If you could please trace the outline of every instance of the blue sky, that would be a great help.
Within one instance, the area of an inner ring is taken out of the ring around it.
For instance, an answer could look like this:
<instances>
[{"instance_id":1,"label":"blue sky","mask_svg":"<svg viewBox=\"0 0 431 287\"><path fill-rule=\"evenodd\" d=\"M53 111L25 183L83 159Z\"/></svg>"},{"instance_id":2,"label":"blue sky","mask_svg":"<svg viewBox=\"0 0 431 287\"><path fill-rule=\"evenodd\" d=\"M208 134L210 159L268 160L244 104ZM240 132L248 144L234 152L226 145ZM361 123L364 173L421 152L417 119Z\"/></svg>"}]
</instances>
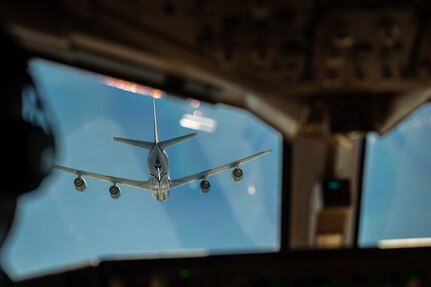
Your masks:
<instances>
[{"instance_id":1,"label":"blue sky","mask_svg":"<svg viewBox=\"0 0 431 287\"><path fill-rule=\"evenodd\" d=\"M365 247L376 246L379 240L388 239L431 237L430 213L431 191L431 103L420 108L389 133L381 138L375 133L370 133L367 138L367 149L365 161L363 200L363 207L361 211L360 244Z\"/></svg>"},{"instance_id":2,"label":"blue sky","mask_svg":"<svg viewBox=\"0 0 431 287\"><path fill-rule=\"evenodd\" d=\"M203 195L196 183L173 190L168 200L163 203L156 202L148 191L122 187L122 197L116 201L111 199L108 192L109 184L87 179L88 187L84 193L77 193L73 186L74 175L55 170L43 183L39 189L21 197L13 230L2 253L2 261L9 274L17 280L42 272L48 272L97 259L109 259L184 253L204 254L246 252L277 251L279 246L282 149L282 135L246 111L223 105L197 104L190 99L182 99L166 95L156 101L160 141L197 131L183 127L179 124L184 115L196 115L214 120L217 124L213 132L198 131L198 137L168 150L172 178L177 178L218 166L267 149L274 149L271 153L242 166L246 176L241 183L233 183L229 171L210 177L212 188L209 194ZM106 85L106 77L35 58L31 64L31 70L50 111L50 116L57 139L58 153L57 163L69 167L121 177L142 180L148 179L147 168L147 151L112 141L114 136L153 141L153 123L151 97Z\"/></svg>"}]
</instances>

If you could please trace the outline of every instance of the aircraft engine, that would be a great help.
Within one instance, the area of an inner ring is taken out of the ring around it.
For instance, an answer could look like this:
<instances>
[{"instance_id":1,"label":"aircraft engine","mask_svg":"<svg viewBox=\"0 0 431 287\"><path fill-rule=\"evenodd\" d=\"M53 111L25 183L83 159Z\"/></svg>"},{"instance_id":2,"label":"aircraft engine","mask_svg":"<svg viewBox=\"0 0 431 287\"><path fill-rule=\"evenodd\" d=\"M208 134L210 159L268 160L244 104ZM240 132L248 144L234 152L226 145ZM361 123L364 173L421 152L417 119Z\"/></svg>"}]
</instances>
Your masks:
<instances>
[{"instance_id":1,"label":"aircraft engine","mask_svg":"<svg viewBox=\"0 0 431 287\"><path fill-rule=\"evenodd\" d=\"M239 182L243 179L243 170L240 168L239 167L235 168L232 172L232 176L231 174L233 181L238 183Z\"/></svg>"},{"instance_id":2,"label":"aircraft engine","mask_svg":"<svg viewBox=\"0 0 431 287\"><path fill-rule=\"evenodd\" d=\"M211 187L211 185L209 181L205 179L201 181L200 185L200 189L202 193L206 194L210 191Z\"/></svg>"},{"instance_id":3,"label":"aircraft engine","mask_svg":"<svg viewBox=\"0 0 431 287\"><path fill-rule=\"evenodd\" d=\"M74 184L75 188L78 192L82 192L86 190L87 186L86 182L83 177L78 176L78 177L74 179Z\"/></svg>"},{"instance_id":4,"label":"aircraft engine","mask_svg":"<svg viewBox=\"0 0 431 287\"><path fill-rule=\"evenodd\" d=\"M115 185L113 185L109 188L109 192L112 199L119 199L121 195L121 191L119 187L118 186L114 184Z\"/></svg>"}]
</instances>

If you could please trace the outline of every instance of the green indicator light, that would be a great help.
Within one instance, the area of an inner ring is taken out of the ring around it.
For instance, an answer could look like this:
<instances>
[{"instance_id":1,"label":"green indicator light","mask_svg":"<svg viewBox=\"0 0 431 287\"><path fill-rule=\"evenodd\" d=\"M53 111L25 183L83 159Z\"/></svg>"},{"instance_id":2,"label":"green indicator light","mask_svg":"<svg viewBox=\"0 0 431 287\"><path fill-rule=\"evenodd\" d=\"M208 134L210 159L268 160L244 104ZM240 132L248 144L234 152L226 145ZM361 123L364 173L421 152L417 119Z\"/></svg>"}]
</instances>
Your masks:
<instances>
[{"instance_id":1,"label":"green indicator light","mask_svg":"<svg viewBox=\"0 0 431 287\"><path fill-rule=\"evenodd\" d=\"M339 189L341 185L342 184L338 181L330 181L328 184L328 188L332 190Z\"/></svg>"},{"instance_id":2,"label":"green indicator light","mask_svg":"<svg viewBox=\"0 0 431 287\"><path fill-rule=\"evenodd\" d=\"M382 281L384 281L382 277L378 275L372 275L368 277L368 282L371 283L376 284L380 284L384 282Z\"/></svg>"},{"instance_id":3,"label":"green indicator light","mask_svg":"<svg viewBox=\"0 0 431 287\"><path fill-rule=\"evenodd\" d=\"M411 273L410 276L410 278L419 279L421 279L423 276L424 275L418 272L414 272L416 273Z\"/></svg>"},{"instance_id":4,"label":"green indicator light","mask_svg":"<svg viewBox=\"0 0 431 287\"><path fill-rule=\"evenodd\" d=\"M337 276L333 277L332 277L330 281L333 286L341 286L341 285L343 282L342 278Z\"/></svg>"},{"instance_id":5,"label":"green indicator light","mask_svg":"<svg viewBox=\"0 0 431 287\"><path fill-rule=\"evenodd\" d=\"M261 284L257 286L263 286L263 285L271 287L280 287L284 286L284 285L281 279L277 279L270 281L269 284Z\"/></svg>"},{"instance_id":6,"label":"green indicator light","mask_svg":"<svg viewBox=\"0 0 431 287\"><path fill-rule=\"evenodd\" d=\"M403 280L407 280L422 279L423 276L424 275L418 272L413 272L415 273L409 273L405 274L402 276L401 276Z\"/></svg>"},{"instance_id":7,"label":"green indicator light","mask_svg":"<svg viewBox=\"0 0 431 287\"><path fill-rule=\"evenodd\" d=\"M182 269L179 271L179 275L181 279L187 279L189 278L191 274L190 270L186 269Z\"/></svg>"}]
</instances>

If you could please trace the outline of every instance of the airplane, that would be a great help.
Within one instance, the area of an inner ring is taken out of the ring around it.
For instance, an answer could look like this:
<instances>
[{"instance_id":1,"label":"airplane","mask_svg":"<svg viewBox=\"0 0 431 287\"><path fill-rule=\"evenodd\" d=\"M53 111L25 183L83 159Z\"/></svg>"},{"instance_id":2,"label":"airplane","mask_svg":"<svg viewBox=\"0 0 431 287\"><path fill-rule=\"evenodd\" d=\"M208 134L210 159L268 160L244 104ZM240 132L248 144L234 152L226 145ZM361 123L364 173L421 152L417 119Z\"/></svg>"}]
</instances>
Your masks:
<instances>
[{"instance_id":1,"label":"airplane","mask_svg":"<svg viewBox=\"0 0 431 287\"><path fill-rule=\"evenodd\" d=\"M198 135L194 133L163 141L159 141L158 134L156 109L154 96L153 99L154 138L154 139L154 142L144 141L117 137L113 137L113 140L119 142L146 149L149 151L147 159L149 180L145 181L135 180L122 178L75 169L57 165L53 166L57 169L73 174L77 176L73 182L76 190L83 193L87 188L87 184L84 176L89 178L112 183L109 189L109 192L112 199L118 199L121 195L120 185L147 190L151 192L154 199L160 202L165 201L169 196L172 189L200 180L200 189L202 193L207 194L211 188L211 184L208 177L222 172L229 169L233 168L232 175L233 182L240 182L244 175L243 170L238 166L245 163L267 154L273 150L266 150L230 163L220 166L216 168L200 172L192 175L177 179L170 179L169 161L166 150L175 145L191 139Z\"/></svg>"}]
</instances>

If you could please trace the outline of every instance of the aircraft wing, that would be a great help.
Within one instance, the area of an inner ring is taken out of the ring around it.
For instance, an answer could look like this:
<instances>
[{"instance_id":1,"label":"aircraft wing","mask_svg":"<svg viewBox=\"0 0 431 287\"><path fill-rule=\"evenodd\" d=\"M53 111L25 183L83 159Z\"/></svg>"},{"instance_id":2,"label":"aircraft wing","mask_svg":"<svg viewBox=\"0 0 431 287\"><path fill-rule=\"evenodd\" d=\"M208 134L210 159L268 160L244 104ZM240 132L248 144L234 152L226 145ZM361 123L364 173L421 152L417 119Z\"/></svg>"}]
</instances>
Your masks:
<instances>
[{"instance_id":1,"label":"aircraft wing","mask_svg":"<svg viewBox=\"0 0 431 287\"><path fill-rule=\"evenodd\" d=\"M272 151L273 150L267 150L244 158L224 165L220 166L216 168L197 173L195 174L178 179L171 180L170 185L171 189L179 187L189 183L191 183L198 180L204 179L212 175L217 174L231 168L234 168L242 164L255 159L268 153Z\"/></svg>"},{"instance_id":2,"label":"aircraft wing","mask_svg":"<svg viewBox=\"0 0 431 287\"><path fill-rule=\"evenodd\" d=\"M65 167L56 165L54 167L60 170L80 176L86 177L98 180L126 186L137 188L145 189L149 191L150 191L150 185L149 181L142 181L127 179L111 176L80 170Z\"/></svg>"}]
</instances>

